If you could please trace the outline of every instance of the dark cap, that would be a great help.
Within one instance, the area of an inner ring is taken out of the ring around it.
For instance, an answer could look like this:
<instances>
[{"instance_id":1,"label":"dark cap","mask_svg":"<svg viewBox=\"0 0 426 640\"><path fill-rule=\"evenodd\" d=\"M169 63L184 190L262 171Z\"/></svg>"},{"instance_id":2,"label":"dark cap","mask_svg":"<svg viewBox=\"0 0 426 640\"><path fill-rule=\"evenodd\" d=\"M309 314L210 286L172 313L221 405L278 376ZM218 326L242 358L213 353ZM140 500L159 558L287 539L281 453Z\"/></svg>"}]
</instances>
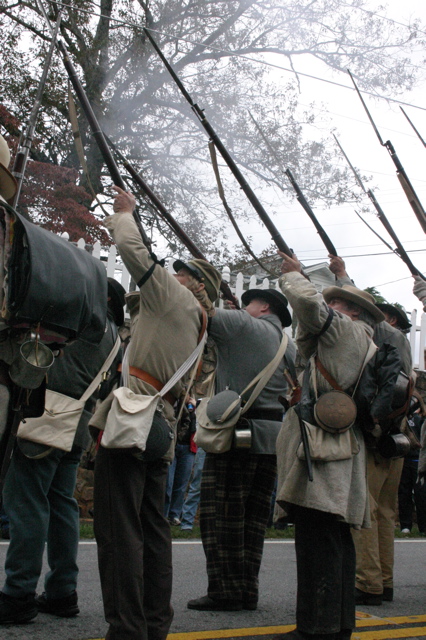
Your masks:
<instances>
[{"instance_id":1,"label":"dark cap","mask_svg":"<svg viewBox=\"0 0 426 640\"><path fill-rule=\"evenodd\" d=\"M110 309L113 313L114 321L118 327L122 326L124 323L124 314L125 296L126 292L123 286L116 280L114 278L108 277L107 279L108 283L107 290L107 294L110 299L109 304Z\"/></svg>"},{"instance_id":2,"label":"dark cap","mask_svg":"<svg viewBox=\"0 0 426 640\"><path fill-rule=\"evenodd\" d=\"M392 304L388 303L376 303L376 306L384 313L397 318L397 323L399 328L404 331L410 329L412 325L409 321L406 313L404 309Z\"/></svg>"},{"instance_id":3,"label":"dark cap","mask_svg":"<svg viewBox=\"0 0 426 640\"><path fill-rule=\"evenodd\" d=\"M186 262L179 260L175 261L173 265L176 272L182 269L185 269L198 280L204 284L209 298L213 303L218 297L220 284L222 279L221 275L208 261L201 259L193 259Z\"/></svg>"},{"instance_id":4,"label":"dark cap","mask_svg":"<svg viewBox=\"0 0 426 640\"><path fill-rule=\"evenodd\" d=\"M283 327L287 327L291 325L292 319L287 307L288 307L288 302L285 296L280 292L275 289L250 289L245 291L241 299L244 305L247 306L252 300L257 299L265 300L266 302L271 304L274 312L278 315Z\"/></svg>"}]
</instances>

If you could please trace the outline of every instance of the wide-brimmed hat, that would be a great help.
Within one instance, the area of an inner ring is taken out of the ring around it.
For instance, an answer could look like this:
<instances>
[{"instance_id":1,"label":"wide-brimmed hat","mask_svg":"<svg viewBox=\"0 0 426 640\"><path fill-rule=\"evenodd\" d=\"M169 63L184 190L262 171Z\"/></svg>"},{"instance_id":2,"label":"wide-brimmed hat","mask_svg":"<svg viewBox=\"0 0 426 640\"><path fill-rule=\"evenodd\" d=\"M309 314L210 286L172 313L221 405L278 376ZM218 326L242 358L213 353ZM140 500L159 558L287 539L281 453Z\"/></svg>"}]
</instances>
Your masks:
<instances>
[{"instance_id":1,"label":"wide-brimmed hat","mask_svg":"<svg viewBox=\"0 0 426 640\"><path fill-rule=\"evenodd\" d=\"M124 305L126 304L125 297L126 292L124 288L118 281L111 277L108 277L107 294L110 299L109 304L113 314L115 323L119 327L124 324Z\"/></svg>"},{"instance_id":2,"label":"wide-brimmed hat","mask_svg":"<svg viewBox=\"0 0 426 640\"><path fill-rule=\"evenodd\" d=\"M374 297L366 291L361 290L354 286L349 285L345 285L342 287L333 286L325 289L322 293L324 298L327 303L334 298L338 298L350 301L364 309L370 313L377 323L382 322L385 318L382 312L376 305Z\"/></svg>"},{"instance_id":3,"label":"wide-brimmed hat","mask_svg":"<svg viewBox=\"0 0 426 640\"><path fill-rule=\"evenodd\" d=\"M376 306L383 312L391 316L395 316L397 318L397 322L400 329L404 330L408 330L412 326L408 319L407 315L404 309L392 304L388 303L377 303Z\"/></svg>"},{"instance_id":4,"label":"wide-brimmed hat","mask_svg":"<svg viewBox=\"0 0 426 640\"><path fill-rule=\"evenodd\" d=\"M243 293L241 300L246 307L253 299L260 299L272 304L274 310L278 316L281 322L283 327L291 326L292 321L291 315L288 310L288 302L285 296L280 292L274 289L249 289Z\"/></svg>"},{"instance_id":5,"label":"wide-brimmed hat","mask_svg":"<svg viewBox=\"0 0 426 640\"><path fill-rule=\"evenodd\" d=\"M222 278L220 273L208 262L202 259L192 259L187 262L183 262L181 259L174 262L173 266L176 272L182 269L186 269L188 272L205 285L205 288L209 298L213 302L218 298L220 285Z\"/></svg>"},{"instance_id":6,"label":"wide-brimmed hat","mask_svg":"<svg viewBox=\"0 0 426 640\"><path fill-rule=\"evenodd\" d=\"M8 168L10 163L10 150L4 138L0 134L0 194L5 200L9 200L15 195L17 188L17 184L16 180L9 170Z\"/></svg>"}]
</instances>

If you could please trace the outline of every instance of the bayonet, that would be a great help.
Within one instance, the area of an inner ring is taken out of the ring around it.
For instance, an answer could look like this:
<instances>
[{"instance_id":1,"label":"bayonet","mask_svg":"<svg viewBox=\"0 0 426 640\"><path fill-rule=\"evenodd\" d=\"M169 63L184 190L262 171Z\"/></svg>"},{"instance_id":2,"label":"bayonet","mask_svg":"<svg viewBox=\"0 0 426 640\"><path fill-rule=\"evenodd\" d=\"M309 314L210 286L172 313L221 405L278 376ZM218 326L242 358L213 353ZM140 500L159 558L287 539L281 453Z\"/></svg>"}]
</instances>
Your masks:
<instances>
[{"instance_id":1,"label":"bayonet","mask_svg":"<svg viewBox=\"0 0 426 640\"><path fill-rule=\"evenodd\" d=\"M406 118L421 141L424 147L426 147L426 143L413 123L401 105L400 108Z\"/></svg>"}]
</instances>

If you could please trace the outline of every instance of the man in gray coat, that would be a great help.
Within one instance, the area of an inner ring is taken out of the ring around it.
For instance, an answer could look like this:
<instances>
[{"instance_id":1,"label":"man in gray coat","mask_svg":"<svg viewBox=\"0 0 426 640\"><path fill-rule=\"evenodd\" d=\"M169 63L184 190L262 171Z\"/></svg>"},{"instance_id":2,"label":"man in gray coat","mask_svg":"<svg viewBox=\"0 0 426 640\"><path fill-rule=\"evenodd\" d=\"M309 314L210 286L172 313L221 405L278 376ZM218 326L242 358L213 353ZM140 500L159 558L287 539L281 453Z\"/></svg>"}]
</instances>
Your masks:
<instances>
[{"instance_id":1,"label":"man in gray coat","mask_svg":"<svg viewBox=\"0 0 426 640\"><path fill-rule=\"evenodd\" d=\"M252 433L251 447L247 450L233 448L225 453L207 453L204 465L201 488L200 517L201 534L207 563L208 595L189 601L188 608L203 611L255 610L258 602L258 575L262 557L264 538L276 476L275 442L282 420L283 408L278 399L280 395L285 395L287 387L284 371L286 365L284 358L245 416L248 420ZM216 342L218 354L216 393L230 389L240 394L252 380L275 356L282 340L283 327L292 324L285 297L276 290L251 289L243 294L242 302L247 305L245 311L233 310L216 310L209 327L209 334ZM291 342L285 358L294 358L294 346ZM248 400L249 391L243 399Z\"/></svg>"},{"instance_id":2,"label":"man in gray coat","mask_svg":"<svg viewBox=\"0 0 426 640\"><path fill-rule=\"evenodd\" d=\"M298 629L278 637L296 639L344 640L350 638L355 622L354 582L355 578L355 553L350 528L368 526L368 503L365 470L365 447L362 433L356 424L344 433L334 434L324 431L313 421L311 431L312 437L323 436L323 444L312 463L313 481L309 481L306 465L300 445L300 421L293 407L286 414L277 442L278 479L277 502L291 517L296 527L295 538L298 582L296 619ZM385 317L376 307L372 296L352 286L334 287L324 290L323 295L301 274L301 264L294 255L292 259L281 253L283 258L281 288L288 299L298 320L297 345L302 356L308 361L316 355L315 365L311 360L312 376L308 379L310 396L314 394L313 379L319 396L334 388L318 369L318 359L329 379L333 379L344 390L353 390L370 353L375 351L371 341L375 325Z\"/></svg>"}]
</instances>

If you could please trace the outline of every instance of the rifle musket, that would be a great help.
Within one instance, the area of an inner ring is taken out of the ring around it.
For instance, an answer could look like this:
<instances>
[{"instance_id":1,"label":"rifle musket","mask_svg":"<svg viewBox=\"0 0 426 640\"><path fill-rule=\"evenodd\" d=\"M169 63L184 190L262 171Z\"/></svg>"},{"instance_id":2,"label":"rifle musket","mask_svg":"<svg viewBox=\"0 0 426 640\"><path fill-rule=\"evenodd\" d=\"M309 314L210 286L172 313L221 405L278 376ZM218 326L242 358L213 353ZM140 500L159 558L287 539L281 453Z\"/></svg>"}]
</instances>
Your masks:
<instances>
[{"instance_id":1,"label":"rifle musket","mask_svg":"<svg viewBox=\"0 0 426 640\"><path fill-rule=\"evenodd\" d=\"M399 239L393 229L380 205L371 189L366 190L364 185L361 179L336 137L334 136L337 143L341 151L348 163L363 191L369 198L377 212L377 216L396 245L396 249L393 249L380 235L376 233L360 215L356 212L357 214L367 227L381 239L384 244L403 260L413 275L419 275L422 279L426 280L425 276L414 266L412 262Z\"/></svg>"},{"instance_id":2,"label":"rifle musket","mask_svg":"<svg viewBox=\"0 0 426 640\"><path fill-rule=\"evenodd\" d=\"M20 140L12 171L12 175L17 179L17 188L11 204L16 208L18 203L21 192L23 180L30 151L34 137L34 133L38 114L47 77L56 43L62 16L62 11L60 9L55 26L52 30L52 37L49 49L46 58L44 62L42 74L39 82L36 95L25 134L22 134ZM28 215L23 213L24 217L28 218Z\"/></svg>"},{"instance_id":3,"label":"rifle musket","mask_svg":"<svg viewBox=\"0 0 426 640\"><path fill-rule=\"evenodd\" d=\"M284 240L273 222L238 168L232 157L205 116L204 110L199 107L193 100L181 81L162 52L148 29L144 27L144 32L180 90L182 94L191 106L193 110L198 116L199 121L213 142L227 164L242 189L268 230L272 238L279 250L290 256L292 255L290 249Z\"/></svg>"},{"instance_id":4,"label":"rifle musket","mask_svg":"<svg viewBox=\"0 0 426 640\"><path fill-rule=\"evenodd\" d=\"M147 184L137 171L107 135L103 134L111 147L121 161L136 185L137 185L150 200L162 217L193 256L200 259L207 260L201 250L196 246L176 220L170 213L152 190ZM235 296L233 295L229 286L223 279L220 284L220 288L225 298L230 301L239 309Z\"/></svg>"},{"instance_id":5,"label":"rifle musket","mask_svg":"<svg viewBox=\"0 0 426 640\"><path fill-rule=\"evenodd\" d=\"M426 213L411 183L407 174L400 161L390 140L383 142L379 132L360 92L351 73L348 68L348 72L369 119L382 146L386 148L396 168L397 177L422 229L426 234Z\"/></svg>"},{"instance_id":6,"label":"rifle musket","mask_svg":"<svg viewBox=\"0 0 426 640\"><path fill-rule=\"evenodd\" d=\"M337 255L336 250L328 235L320 224L313 211L303 194L299 186L293 176L291 170L287 168L283 171L287 176L296 193L297 199L308 215L313 223L322 241L330 254ZM249 110L249 115L260 134L273 158L274 158L278 165L280 164L278 159L267 138Z\"/></svg>"}]
</instances>

